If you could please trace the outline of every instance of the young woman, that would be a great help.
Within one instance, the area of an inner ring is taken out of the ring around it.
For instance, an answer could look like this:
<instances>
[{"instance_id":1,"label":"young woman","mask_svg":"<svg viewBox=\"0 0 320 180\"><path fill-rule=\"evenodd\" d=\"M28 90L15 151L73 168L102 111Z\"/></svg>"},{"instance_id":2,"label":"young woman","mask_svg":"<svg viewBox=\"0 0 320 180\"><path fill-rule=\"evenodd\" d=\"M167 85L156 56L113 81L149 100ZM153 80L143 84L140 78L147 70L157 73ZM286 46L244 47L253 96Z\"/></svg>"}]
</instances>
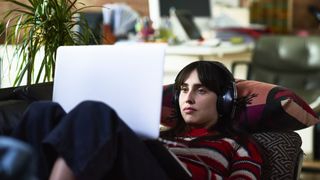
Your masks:
<instances>
[{"instance_id":1,"label":"young woman","mask_svg":"<svg viewBox=\"0 0 320 180\"><path fill-rule=\"evenodd\" d=\"M192 173L194 179L203 179L208 176L212 179L261 179L261 174L262 158L254 142L243 132L238 129L234 120L236 114L246 103L249 97L241 97L237 98L236 92L235 81L233 76L224 65L218 62L206 61L198 61L190 64L181 70L176 78L174 86L175 90L175 101L176 107L175 114L172 118L176 121L176 125L167 131L162 132L162 137L180 143L176 147L172 147L172 151L184 162ZM184 149L188 146L188 152Z\"/></svg>"},{"instance_id":2,"label":"young woman","mask_svg":"<svg viewBox=\"0 0 320 180\"><path fill-rule=\"evenodd\" d=\"M23 119L14 132L14 136L31 144L34 148L38 163L37 176L41 179L139 179L169 179L168 175L148 148L135 134L117 115L111 108L100 102L87 101L82 103L66 114L58 104L51 102L38 102L31 105L26 112ZM236 96L233 76L220 62L198 61L185 66L178 75L175 82L175 101L176 105L175 114L172 118L176 121L176 125L168 130L161 133L161 137L171 143L165 144L178 158L191 173L193 179L261 179L261 173L262 159L256 145L244 134L238 131L233 121L235 115L241 104Z\"/></svg>"}]
</instances>

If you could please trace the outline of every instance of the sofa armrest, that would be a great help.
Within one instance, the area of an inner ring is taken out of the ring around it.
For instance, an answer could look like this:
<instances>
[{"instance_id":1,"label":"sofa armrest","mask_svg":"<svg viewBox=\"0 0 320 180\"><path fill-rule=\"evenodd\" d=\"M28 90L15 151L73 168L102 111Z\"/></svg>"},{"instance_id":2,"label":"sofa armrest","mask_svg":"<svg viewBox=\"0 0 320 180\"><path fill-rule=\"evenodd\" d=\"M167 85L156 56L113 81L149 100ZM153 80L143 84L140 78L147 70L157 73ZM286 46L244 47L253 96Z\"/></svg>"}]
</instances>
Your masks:
<instances>
[{"instance_id":1,"label":"sofa armrest","mask_svg":"<svg viewBox=\"0 0 320 180\"><path fill-rule=\"evenodd\" d=\"M300 171L301 167L302 166L298 167L302 160L301 158L302 152L301 146L302 142L301 138L298 133L291 131L286 132L272 132L256 133L252 135L253 137L260 147L263 153L265 161L265 167L263 167L263 174L266 179L296 179Z\"/></svg>"},{"instance_id":2,"label":"sofa armrest","mask_svg":"<svg viewBox=\"0 0 320 180\"><path fill-rule=\"evenodd\" d=\"M6 135L8 136L11 135L12 131L21 119L23 114L23 113L29 104L30 103L24 100L7 100L5 101L0 101L0 134L1 136Z\"/></svg>"},{"instance_id":3,"label":"sofa armrest","mask_svg":"<svg viewBox=\"0 0 320 180\"><path fill-rule=\"evenodd\" d=\"M30 103L35 101L46 100L51 100L52 98L53 82L36 84L33 85L16 87L4 88L0 89L0 135L10 135L12 131L21 119L23 114L23 113Z\"/></svg>"}]
</instances>

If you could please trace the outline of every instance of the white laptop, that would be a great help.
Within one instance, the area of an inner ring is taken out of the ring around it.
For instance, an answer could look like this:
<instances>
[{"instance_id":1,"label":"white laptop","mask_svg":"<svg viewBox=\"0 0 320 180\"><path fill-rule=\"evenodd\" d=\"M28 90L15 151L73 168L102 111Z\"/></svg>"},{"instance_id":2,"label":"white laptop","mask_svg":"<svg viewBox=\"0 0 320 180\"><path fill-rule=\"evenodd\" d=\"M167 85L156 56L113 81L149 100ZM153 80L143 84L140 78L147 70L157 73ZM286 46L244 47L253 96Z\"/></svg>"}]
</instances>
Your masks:
<instances>
[{"instance_id":1,"label":"white laptop","mask_svg":"<svg viewBox=\"0 0 320 180\"><path fill-rule=\"evenodd\" d=\"M58 48L57 53L55 75L53 91L53 101L60 103L66 112L68 112L79 103L85 100L95 100L104 102L114 109L120 117L141 138L154 139L158 138L159 134L162 93L162 85L165 51L166 45L162 44L140 43L135 44L102 45L78 46L63 46Z\"/></svg>"}]
</instances>

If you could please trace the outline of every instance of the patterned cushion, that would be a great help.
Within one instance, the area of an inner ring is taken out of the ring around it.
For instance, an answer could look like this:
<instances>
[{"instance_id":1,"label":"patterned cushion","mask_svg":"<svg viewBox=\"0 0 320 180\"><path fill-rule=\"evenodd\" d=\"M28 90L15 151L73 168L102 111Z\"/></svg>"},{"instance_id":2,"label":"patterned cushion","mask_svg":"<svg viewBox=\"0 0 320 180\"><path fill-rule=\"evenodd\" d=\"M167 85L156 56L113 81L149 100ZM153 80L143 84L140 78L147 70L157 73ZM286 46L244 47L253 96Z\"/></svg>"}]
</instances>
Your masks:
<instances>
[{"instance_id":1,"label":"patterned cushion","mask_svg":"<svg viewBox=\"0 0 320 180\"><path fill-rule=\"evenodd\" d=\"M294 132L269 132L267 133L256 133L252 135L264 153L265 158L265 166L267 166L263 168L263 176L267 179L272 179L276 180L283 179L296 179L296 168L299 164L299 159L301 155L302 151L300 147L302 143L300 136Z\"/></svg>"},{"instance_id":2,"label":"patterned cushion","mask_svg":"<svg viewBox=\"0 0 320 180\"><path fill-rule=\"evenodd\" d=\"M237 87L238 97L243 97L252 94L257 95L252 99L251 103L246 106L246 110L241 112L237 120L240 126L246 130L250 132L275 131L284 131L297 130L302 129L320 122L316 114L310 107L306 102L289 89L271 84L256 81L244 80L237 80Z\"/></svg>"},{"instance_id":3,"label":"patterned cushion","mask_svg":"<svg viewBox=\"0 0 320 180\"><path fill-rule=\"evenodd\" d=\"M305 101L290 90L282 87L271 84L256 81L244 80L238 80L236 84L237 86L238 97L242 97L253 94L256 96L251 99L251 103L247 105L245 110L240 113L236 120L241 128L249 132L285 131L288 131L302 129L320 122L316 114ZM173 85L165 85L163 91L162 118L161 117L162 124L169 126L173 126L175 122L171 119L168 118L173 111Z\"/></svg>"}]
</instances>

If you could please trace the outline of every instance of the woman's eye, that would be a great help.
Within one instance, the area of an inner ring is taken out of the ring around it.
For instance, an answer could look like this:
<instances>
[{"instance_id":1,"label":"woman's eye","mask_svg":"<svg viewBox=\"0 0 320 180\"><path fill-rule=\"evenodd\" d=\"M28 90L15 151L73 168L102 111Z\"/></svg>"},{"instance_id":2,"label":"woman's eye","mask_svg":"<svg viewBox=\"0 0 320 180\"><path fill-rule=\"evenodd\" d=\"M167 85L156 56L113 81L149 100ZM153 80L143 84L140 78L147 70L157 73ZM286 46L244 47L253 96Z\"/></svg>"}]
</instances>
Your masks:
<instances>
[{"instance_id":1,"label":"woman's eye","mask_svg":"<svg viewBox=\"0 0 320 180\"><path fill-rule=\"evenodd\" d=\"M203 94L206 93L206 90L203 88L199 88L198 91L199 94Z\"/></svg>"},{"instance_id":2,"label":"woman's eye","mask_svg":"<svg viewBox=\"0 0 320 180\"><path fill-rule=\"evenodd\" d=\"M180 90L182 92L187 92L189 90L185 87L181 87Z\"/></svg>"}]
</instances>

